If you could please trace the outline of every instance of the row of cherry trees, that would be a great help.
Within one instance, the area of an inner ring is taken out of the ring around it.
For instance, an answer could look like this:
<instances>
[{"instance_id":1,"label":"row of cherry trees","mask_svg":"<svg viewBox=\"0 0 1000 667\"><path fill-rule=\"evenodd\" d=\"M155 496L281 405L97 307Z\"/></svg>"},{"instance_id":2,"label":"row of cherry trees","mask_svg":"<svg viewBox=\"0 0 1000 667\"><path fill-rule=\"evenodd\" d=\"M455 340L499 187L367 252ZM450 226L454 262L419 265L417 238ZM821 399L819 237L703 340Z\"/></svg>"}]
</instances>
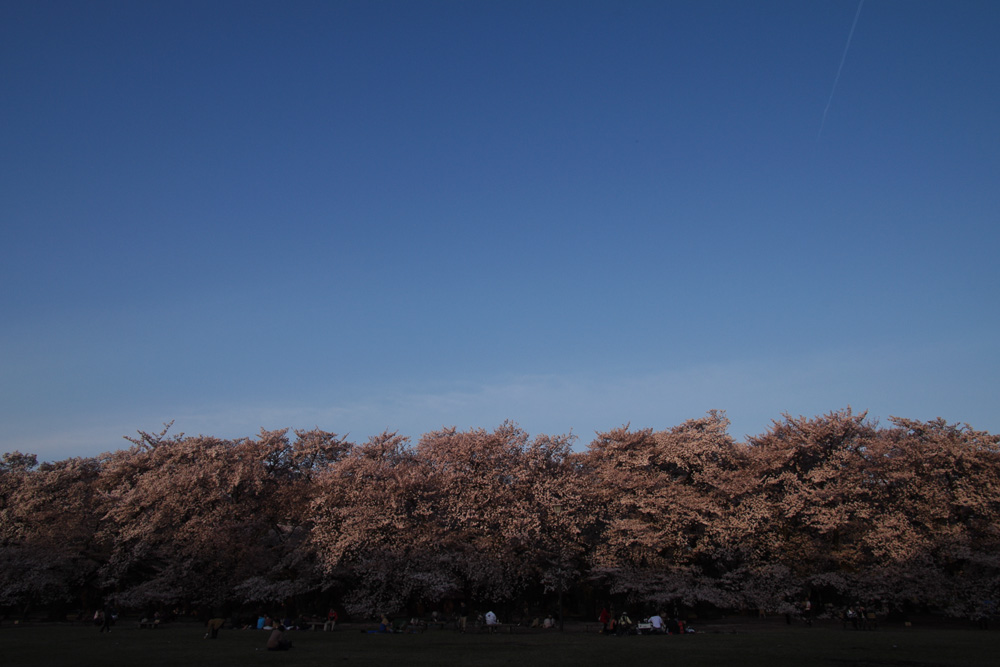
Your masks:
<instances>
[{"instance_id":1,"label":"row of cherry trees","mask_svg":"<svg viewBox=\"0 0 1000 667\"><path fill-rule=\"evenodd\" d=\"M895 419L885 428L848 409L815 418L783 417L762 435L735 442L724 414L715 412L664 431L619 429L602 433L582 452L573 451L573 436L530 436L509 422L492 431L447 429L426 434L415 445L399 434L383 433L357 445L325 431L262 431L257 437L237 440L140 433L128 450L38 465L33 455L6 453L0 462L0 605L94 605L109 595L121 606L266 604L331 594L352 613L367 614L460 599L494 604L584 587L649 605L697 604L782 611L807 594L931 607L955 615L976 615L1000 590L1000 436L938 421Z\"/></svg>"}]
</instances>

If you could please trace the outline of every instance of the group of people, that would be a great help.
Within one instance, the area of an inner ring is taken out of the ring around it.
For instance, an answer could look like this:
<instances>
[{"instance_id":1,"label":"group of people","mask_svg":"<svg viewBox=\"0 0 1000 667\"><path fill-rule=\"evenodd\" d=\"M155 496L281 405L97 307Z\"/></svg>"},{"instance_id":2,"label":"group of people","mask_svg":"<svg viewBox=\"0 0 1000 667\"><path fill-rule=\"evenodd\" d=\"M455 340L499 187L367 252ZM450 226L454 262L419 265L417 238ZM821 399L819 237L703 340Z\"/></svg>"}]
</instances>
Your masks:
<instances>
[{"instance_id":1,"label":"group of people","mask_svg":"<svg viewBox=\"0 0 1000 667\"><path fill-rule=\"evenodd\" d=\"M843 623L845 628L849 625L856 630L875 630L877 627L877 618L874 608L867 608L862 605L852 605L847 607L844 612Z\"/></svg>"},{"instance_id":2,"label":"group of people","mask_svg":"<svg viewBox=\"0 0 1000 667\"><path fill-rule=\"evenodd\" d=\"M444 627L450 622L441 612L434 611L431 615L431 620L427 622L414 617L408 623L398 621L390 624L384 615L378 630L372 632L417 632L427 629L430 625ZM551 629L557 627L557 622L552 613L542 617L530 615L526 605L519 625L527 627ZM473 626L485 628L489 632L494 633L501 626L498 615L490 609L484 613L472 612ZM461 632L466 632L470 625L470 610L465 601L460 601L448 619L454 619L455 627Z\"/></svg>"},{"instance_id":3,"label":"group of people","mask_svg":"<svg viewBox=\"0 0 1000 667\"><path fill-rule=\"evenodd\" d=\"M687 628L684 620L677 618L665 619L663 614L658 612L639 623L633 621L627 611L623 610L616 618L607 607L601 609L598 619L602 626L601 633L616 635L641 634L664 634L679 635L691 631Z\"/></svg>"},{"instance_id":4,"label":"group of people","mask_svg":"<svg viewBox=\"0 0 1000 667\"><path fill-rule=\"evenodd\" d=\"M302 616L295 618L290 617L280 618L262 614L257 618L256 625L256 629L263 630L272 630L282 624L287 630L304 629L308 629L314 625L318 625L319 621ZM331 609L330 612L333 616L328 615L324 623L324 630L332 630L336 624L337 616L335 611ZM253 625L244 625L243 629L251 629ZM233 622L234 627L237 627L235 620Z\"/></svg>"},{"instance_id":5,"label":"group of people","mask_svg":"<svg viewBox=\"0 0 1000 667\"><path fill-rule=\"evenodd\" d=\"M414 633L421 632L427 629L428 624L417 617L411 617L408 621L404 619L399 619L395 622L391 621L386 614L382 614L378 625L376 629L367 631L371 634L396 633Z\"/></svg>"},{"instance_id":6,"label":"group of people","mask_svg":"<svg viewBox=\"0 0 1000 667\"><path fill-rule=\"evenodd\" d=\"M430 623L414 617L407 622L398 619L395 623L389 621L387 615L382 615L377 629L369 632L375 633L392 632L419 632L427 629L429 625L438 625L443 628L446 624L438 612L433 612ZM476 625L484 628L491 633L495 633L501 626L499 618L494 611L490 610L476 617ZM549 613L544 619L539 617L531 618L527 616L521 621L521 625L536 628L553 629L558 626L553 614ZM464 601L459 607L456 613L455 620L457 629L461 632L465 632L469 624L469 613Z\"/></svg>"},{"instance_id":7,"label":"group of people","mask_svg":"<svg viewBox=\"0 0 1000 667\"><path fill-rule=\"evenodd\" d=\"M537 617L533 618L529 625L531 628L555 629L557 626L557 622L553 615L550 612L543 620Z\"/></svg>"},{"instance_id":8,"label":"group of people","mask_svg":"<svg viewBox=\"0 0 1000 667\"><path fill-rule=\"evenodd\" d=\"M557 627L557 622L552 613L550 613L543 618L537 617L530 617L525 611L525 615L519 625L533 628L554 629ZM495 632L500 624L497 616L493 611L489 611L482 617L483 623L490 632Z\"/></svg>"},{"instance_id":9,"label":"group of people","mask_svg":"<svg viewBox=\"0 0 1000 667\"><path fill-rule=\"evenodd\" d=\"M255 625L250 623L244 624L234 619L232 621L233 627L241 627L245 630L255 627L260 630L270 631L266 645L267 650L289 650L292 646L292 642L286 638L287 631L296 627L288 618L283 622L274 619L267 615L260 615ZM206 620L206 628L205 639L218 639L219 631L226 625L226 619L219 617L214 617Z\"/></svg>"}]
</instances>

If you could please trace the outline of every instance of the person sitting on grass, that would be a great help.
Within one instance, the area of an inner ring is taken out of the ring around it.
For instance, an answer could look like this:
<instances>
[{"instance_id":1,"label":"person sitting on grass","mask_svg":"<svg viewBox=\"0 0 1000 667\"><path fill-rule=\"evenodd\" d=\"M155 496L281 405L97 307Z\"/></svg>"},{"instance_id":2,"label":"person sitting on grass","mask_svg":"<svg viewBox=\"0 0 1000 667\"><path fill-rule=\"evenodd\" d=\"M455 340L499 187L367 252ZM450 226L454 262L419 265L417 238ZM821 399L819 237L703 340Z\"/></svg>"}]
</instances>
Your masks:
<instances>
[{"instance_id":1,"label":"person sitting on grass","mask_svg":"<svg viewBox=\"0 0 1000 667\"><path fill-rule=\"evenodd\" d=\"M280 625L272 630L266 645L268 651L279 651L290 650L292 647L292 642L285 638L285 633L286 629L283 625Z\"/></svg>"},{"instance_id":2,"label":"person sitting on grass","mask_svg":"<svg viewBox=\"0 0 1000 667\"><path fill-rule=\"evenodd\" d=\"M615 630L616 634L620 635L631 634L633 633L633 623L627 612L628 611L623 611L618 619Z\"/></svg>"},{"instance_id":3,"label":"person sitting on grass","mask_svg":"<svg viewBox=\"0 0 1000 667\"><path fill-rule=\"evenodd\" d=\"M649 622L652 627L652 633L657 634L662 634L664 631L664 622L662 617L658 612L649 618Z\"/></svg>"}]
</instances>

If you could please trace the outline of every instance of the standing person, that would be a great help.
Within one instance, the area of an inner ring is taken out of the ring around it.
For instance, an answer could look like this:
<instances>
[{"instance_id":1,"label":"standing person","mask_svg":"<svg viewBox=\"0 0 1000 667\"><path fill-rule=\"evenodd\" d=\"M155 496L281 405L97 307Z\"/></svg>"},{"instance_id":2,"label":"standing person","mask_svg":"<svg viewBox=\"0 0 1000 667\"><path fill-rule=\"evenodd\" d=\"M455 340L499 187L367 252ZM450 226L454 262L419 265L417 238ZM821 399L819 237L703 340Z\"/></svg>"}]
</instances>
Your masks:
<instances>
[{"instance_id":1,"label":"standing person","mask_svg":"<svg viewBox=\"0 0 1000 667\"><path fill-rule=\"evenodd\" d=\"M858 630L858 616L852 605L848 607L845 613L845 620L844 625L845 629L848 622L849 622L854 630Z\"/></svg>"},{"instance_id":2,"label":"standing person","mask_svg":"<svg viewBox=\"0 0 1000 667\"><path fill-rule=\"evenodd\" d=\"M465 602L461 600L458 613L459 629L463 634L466 630L468 615L468 610Z\"/></svg>"},{"instance_id":3,"label":"standing person","mask_svg":"<svg viewBox=\"0 0 1000 667\"><path fill-rule=\"evenodd\" d=\"M102 612L103 621L99 632L103 633L106 630L109 634L111 631L112 612L110 607L106 605Z\"/></svg>"},{"instance_id":4,"label":"standing person","mask_svg":"<svg viewBox=\"0 0 1000 667\"><path fill-rule=\"evenodd\" d=\"M608 626L609 622L611 619L611 614L606 606L601 609L599 616L599 621L602 625L601 633L607 633L609 629Z\"/></svg>"},{"instance_id":5,"label":"standing person","mask_svg":"<svg viewBox=\"0 0 1000 667\"><path fill-rule=\"evenodd\" d=\"M217 617L208 620L206 626L210 633L205 638L217 639L219 631L223 626L226 621L222 618Z\"/></svg>"}]
</instances>

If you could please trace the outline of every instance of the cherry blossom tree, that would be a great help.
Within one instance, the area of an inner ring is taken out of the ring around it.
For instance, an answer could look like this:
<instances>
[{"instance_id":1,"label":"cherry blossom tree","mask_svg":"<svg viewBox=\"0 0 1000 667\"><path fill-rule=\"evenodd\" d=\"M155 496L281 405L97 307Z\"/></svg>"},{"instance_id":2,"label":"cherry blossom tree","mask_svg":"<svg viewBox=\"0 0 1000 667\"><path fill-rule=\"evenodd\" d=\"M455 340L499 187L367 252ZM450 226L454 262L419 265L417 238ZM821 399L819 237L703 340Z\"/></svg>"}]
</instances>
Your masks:
<instances>
[{"instance_id":1,"label":"cherry blossom tree","mask_svg":"<svg viewBox=\"0 0 1000 667\"><path fill-rule=\"evenodd\" d=\"M632 431L627 426L601 434L592 442L582 462L589 475L589 505L601 524L592 555L593 574L605 580L611 592L627 594L633 599L662 604L677 602L692 604L703 600L725 607L732 601L726 590L715 584L732 535L723 529L729 498L727 487L742 462L742 453L727 432L729 422L721 412L712 412L702 419L691 420L666 431L655 433L650 429Z\"/></svg>"},{"instance_id":2,"label":"cherry blossom tree","mask_svg":"<svg viewBox=\"0 0 1000 667\"><path fill-rule=\"evenodd\" d=\"M58 609L72 601L86 603L79 597L95 584L97 570L106 555L96 536L98 518L94 504L95 483L99 469L99 460L91 458L75 458L53 463L36 464L36 456L15 453L5 454L0 465L0 605L20 605L24 609L36 603Z\"/></svg>"},{"instance_id":3,"label":"cherry blossom tree","mask_svg":"<svg viewBox=\"0 0 1000 667\"><path fill-rule=\"evenodd\" d=\"M538 578L563 537L572 535L570 508L575 506L567 477L562 475L571 446L571 436L529 438L524 431L509 421L493 431L446 429L425 435L413 449L405 438L387 432L354 450L320 480L323 491L314 506L316 550L331 576L338 574L352 582L353 590L346 601L352 610L369 614L397 609L413 601L435 602L454 597L467 597L493 603L509 600Z\"/></svg>"},{"instance_id":4,"label":"cherry blossom tree","mask_svg":"<svg viewBox=\"0 0 1000 667\"><path fill-rule=\"evenodd\" d=\"M429 536L423 527L429 508L422 500L424 483L406 437L387 432L349 450L337 464L324 471L318 480L319 492L312 504L312 545L331 585L339 580L350 590L343 602L350 612L368 616L393 612L403 607L411 597L424 595L432 597L448 593L453 585L443 570L434 567L434 550L427 548Z\"/></svg>"},{"instance_id":5,"label":"cherry blossom tree","mask_svg":"<svg viewBox=\"0 0 1000 667\"><path fill-rule=\"evenodd\" d=\"M748 572L743 581L755 583L747 589L748 602L768 596L761 586L766 580L774 581L770 605L780 591L798 587L798 596L807 596L813 587L830 589L843 594L851 594L852 580L849 573L861 566L856 546L871 518L873 509L870 485L865 483L864 470L873 447L878 446L878 426L868 421L865 413L855 414L849 409L814 418L785 416L762 435L749 439L751 487L737 502L740 518L749 531L743 546L743 559ZM778 569L788 570L792 579L772 579L765 575Z\"/></svg>"},{"instance_id":6,"label":"cherry blossom tree","mask_svg":"<svg viewBox=\"0 0 1000 667\"><path fill-rule=\"evenodd\" d=\"M986 600L996 600L1000 590L1000 499L1000 437L972 429L967 425L952 425L940 419L927 422L893 418L894 427L886 431L869 458L864 480L876 504L857 549L870 561L860 576L871 589L871 595L896 602L930 606L957 616L975 616Z\"/></svg>"},{"instance_id":7,"label":"cherry blossom tree","mask_svg":"<svg viewBox=\"0 0 1000 667\"><path fill-rule=\"evenodd\" d=\"M742 497L737 509L751 529L745 542L747 568L761 570L778 565L788 569L803 592L826 589L846 599L932 607L956 615L968 615L997 592L997 491L1000 487L1000 462L997 436L945 423L893 419L894 428L882 429L849 409L810 419L786 417L766 433L749 441L757 493ZM745 582L756 580L748 574L740 579Z\"/></svg>"},{"instance_id":8,"label":"cherry blossom tree","mask_svg":"<svg viewBox=\"0 0 1000 667\"><path fill-rule=\"evenodd\" d=\"M333 434L314 431L299 433L295 443L289 442L286 431L261 431L259 438L231 441L202 436L193 437L140 434L131 449L113 454L105 464L102 476L104 492L103 536L111 546L111 555L104 569L107 585L116 589L120 603L130 605L187 602L214 606L238 598L244 601L280 601L318 587L320 574L306 546L311 527L305 524L314 491L312 476L340 456L347 445Z\"/></svg>"},{"instance_id":9,"label":"cherry blossom tree","mask_svg":"<svg viewBox=\"0 0 1000 667\"><path fill-rule=\"evenodd\" d=\"M554 436L540 435L533 439L515 423L507 421L491 432L481 429L462 432L450 428L424 435L415 451L426 471L436 538L441 548L450 554L453 569L468 597L496 604L519 595L546 570L562 568L559 586L568 585L566 564L582 550L576 518L582 510L578 492L571 479L572 467L568 460L573 440L571 435Z\"/></svg>"}]
</instances>

